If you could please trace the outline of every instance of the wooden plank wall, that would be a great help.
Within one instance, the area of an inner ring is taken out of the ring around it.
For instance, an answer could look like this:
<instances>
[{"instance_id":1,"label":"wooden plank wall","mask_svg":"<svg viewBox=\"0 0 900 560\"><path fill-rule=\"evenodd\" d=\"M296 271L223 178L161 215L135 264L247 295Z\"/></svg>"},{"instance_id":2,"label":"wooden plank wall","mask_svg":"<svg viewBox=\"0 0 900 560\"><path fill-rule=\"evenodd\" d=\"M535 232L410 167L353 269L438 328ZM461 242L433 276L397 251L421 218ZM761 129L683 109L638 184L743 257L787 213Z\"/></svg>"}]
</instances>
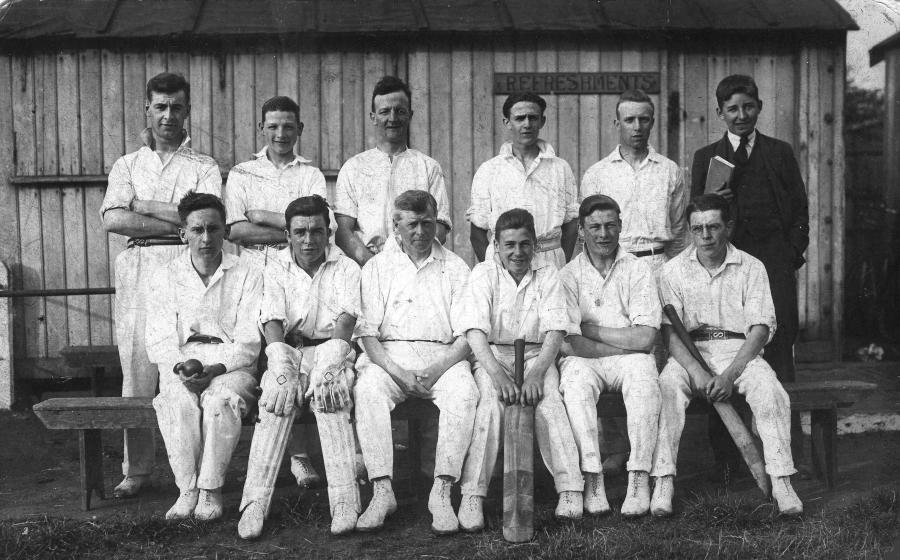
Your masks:
<instances>
[{"instance_id":1,"label":"wooden plank wall","mask_svg":"<svg viewBox=\"0 0 900 560\"><path fill-rule=\"evenodd\" d=\"M404 47L302 42L279 49L208 52L151 52L103 49L0 56L0 98L10 110L0 116L0 150L0 168L18 176L107 174L117 157L139 147L138 133L145 125L143 110L145 79L162 70L184 73L192 85L192 112L188 126L195 148L216 158L223 172L261 148L262 139L255 129L260 104L271 95L286 94L298 100L305 129L298 150L325 171L336 172L347 158L375 144L368 113L371 90L380 76L391 73L407 78L414 94L410 145L435 157L445 170L455 226L450 245L471 261L465 217L471 178L480 163L493 156L507 135L499 114L504 97L492 95L492 73L507 71L660 71L664 92L653 96L658 109L652 144L688 169L694 150L718 138L725 129L715 115L714 86L728 73L744 72L756 75L765 104L758 128L793 143L809 188L813 231L807 266L800 273L803 339L833 339L840 330L842 259L843 185L842 119L844 50L823 45L790 48L759 44L749 53L745 47L655 44L644 41L550 38L502 38L429 40ZM0 200L12 202L0 209L10 229L4 228L0 258L10 265L18 288L106 286L112 284L114 259L125 243L122 237L103 233L97 212L105 185L29 187L0 184ZM15 345L17 358L52 358L67 344L108 344L114 342L110 296L17 299ZM549 96L545 137L571 165L577 177L616 146L615 95ZM668 119L669 89L678 89L680 103L671 129Z\"/></svg>"}]
</instances>

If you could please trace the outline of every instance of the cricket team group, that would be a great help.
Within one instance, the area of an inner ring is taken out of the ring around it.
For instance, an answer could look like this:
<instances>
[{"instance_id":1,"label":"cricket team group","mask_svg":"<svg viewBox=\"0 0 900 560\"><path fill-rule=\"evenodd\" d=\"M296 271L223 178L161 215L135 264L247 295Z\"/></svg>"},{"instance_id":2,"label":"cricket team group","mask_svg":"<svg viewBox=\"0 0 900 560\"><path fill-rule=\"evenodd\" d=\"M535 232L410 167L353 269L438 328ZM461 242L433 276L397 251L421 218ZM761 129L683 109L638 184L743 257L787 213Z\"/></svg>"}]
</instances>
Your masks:
<instances>
[{"instance_id":1,"label":"cricket team group","mask_svg":"<svg viewBox=\"0 0 900 560\"><path fill-rule=\"evenodd\" d=\"M393 490L392 409L409 398L432 400L440 412L423 437L434 445L433 484L427 504L437 534L483 529L483 507L501 446L504 411L508 406L534 406L537 445L559 496L554 515L566 519L609 513L603 474L628 471L622 516L665 516L673 513L674 476L686 408L694 395L720 402L741 393L753 414L776 504L782 514L799 514L803 507L789 480L796 472L790 443L799 425L781 381L794 381L792 346L797 333L796 272L809 239L806 191L790 146L760 133L755 126L763 104L753 78L737 74L723 79L716 90L717 112L729 131L719 141L697 152L689 183L680 168L647 143L654 123L654 102L639 89L621 93L614 114L619 146L586 171L579 188L571 168L540 135L547 102L533 92L509 95L501 116L509 137L496 156L480 165L471 184L470 243L479 263L473 269L444 245L451 231L458 246L464 238L454 227L440 164L407 144L414 104L408 85L387 75L374 88L369 109L378 145L350 158L339 171L333 200L328 201L324 174L294 150L303 129L298 104L286 96L271 97L261 107L259 130L266 147L230 171L224 188L216 160L192 150L184 125L190 110L190 86L181 75L163 72L147 82L144 146L114 162L100 212L106 230L129 238L116 261L115 325L123 373L123 396L151 396L179 495L165 518L210 520L222 517L224 478L246 416L258 405L237 529L241 538L258 538L270 510L275 482L286 451L299 484L318 479L306 449L311 437L320 439L334 534L378 530L398 507ZM149 482L155 454L154 430L127 429L122 479L114 496L133 497ZM712 416L710 430L717 466L726 477L738 467L741 456ZM734 164L733 176L713 194L704 194L708 162L716 155ZM671 303L714 375L710 377L660 310ZM598 419L597 402L601 392L622 393L628 418ZM516 339L526 341L524 383L512 381ZM363 475L372 483L373 498L363 510L356 480ZM317 425L292 425L303 406L312 409ZM450 498L452 485L460 484L462 503L455 511Z\"/></svg>"}]
</instances>

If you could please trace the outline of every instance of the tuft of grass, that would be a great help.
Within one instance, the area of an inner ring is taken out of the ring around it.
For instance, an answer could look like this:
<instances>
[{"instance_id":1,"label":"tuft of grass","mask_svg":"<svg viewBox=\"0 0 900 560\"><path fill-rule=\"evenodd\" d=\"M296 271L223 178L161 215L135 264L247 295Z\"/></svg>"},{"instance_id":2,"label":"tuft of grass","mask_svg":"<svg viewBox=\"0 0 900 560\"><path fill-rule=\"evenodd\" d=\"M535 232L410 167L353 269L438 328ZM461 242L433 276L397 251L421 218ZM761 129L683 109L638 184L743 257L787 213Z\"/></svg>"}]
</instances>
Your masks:
<instances>
[{"instance_id":1,"label":"tuft of grass","mask_svg":"<svg viewBox=\"0 0 900 560\"><path fill-rule=\"evenodd\" d=\"M536 514L538 533L532 542L516 545L503 542L499 520L490 515L486 533L439 538L428 533L428 517L417 504L398 513L381 533L335 538L330 536L327 500L304 495L272 513L261 541L247 543L236 536L237 513L228 514L223 521L208 523L189 521L169 524L157 516L83 521L43 516L0 522L0 557L12 559L41 558L251 558L438 558L507 559L544 558L559 560L588 558L643 559L698 558L792 558L816 560L884 557L900 533L900 510L897 487L886 487L863 494L847 506L824 510L795 519L779 518L773 504L744 501L732 495L695 494L682 501L682 509L674 518L626 520L617 514L570 523L553 520L551 507L540 507Z\"/></svg>"}]
</instances>

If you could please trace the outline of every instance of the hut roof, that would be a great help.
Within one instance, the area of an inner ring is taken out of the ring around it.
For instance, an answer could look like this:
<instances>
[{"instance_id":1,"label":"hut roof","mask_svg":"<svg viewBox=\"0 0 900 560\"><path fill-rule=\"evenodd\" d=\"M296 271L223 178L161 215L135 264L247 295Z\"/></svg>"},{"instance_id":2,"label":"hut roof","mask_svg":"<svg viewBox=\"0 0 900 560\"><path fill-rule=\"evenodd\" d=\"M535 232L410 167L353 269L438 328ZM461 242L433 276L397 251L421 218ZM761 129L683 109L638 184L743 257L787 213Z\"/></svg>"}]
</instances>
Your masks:
<instances>
[{"instance_id":1,"label":"hut roof","mask_svg":"<svg viewBox=\"0 0 900 560\"><path fill-rule=\"evenodd\" d=\"M0 40L31 40L57 37L79 39L182 37L191 38L280 34L306 34L444 32L486 33L502 31L680 31L725 30L756 31L827 30L844 31L858 28L848 13L833 0L627 0L434 0L28 0L0 0Z\"/></svg>"},{"instance_id":2,"label":"hut roof","mask_svg":"<svg viewBox=\"0 0 900 560\"><path fill-rule=\"evenodd\" d=\"M887 51L900 46L900 33L897 33L880 42L869 50L870 60L870 66L874 66L884 60Z\"/></svg>"}]
</instances>

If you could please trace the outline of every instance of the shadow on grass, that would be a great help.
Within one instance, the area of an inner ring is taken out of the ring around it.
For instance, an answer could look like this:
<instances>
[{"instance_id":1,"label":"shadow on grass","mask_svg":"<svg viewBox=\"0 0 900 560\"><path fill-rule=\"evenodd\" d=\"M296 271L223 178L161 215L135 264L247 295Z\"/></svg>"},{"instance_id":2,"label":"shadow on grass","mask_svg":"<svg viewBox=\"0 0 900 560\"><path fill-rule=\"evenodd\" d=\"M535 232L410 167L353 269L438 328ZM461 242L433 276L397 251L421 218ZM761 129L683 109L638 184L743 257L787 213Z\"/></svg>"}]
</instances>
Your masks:
<instances>
[{"instance_id":1,"label":"shadow on grass","mask_svg":"<svg viewBox=\"0 0 900 560\"><path fill-rule=\"evenodd\" d=\"M683 501L681 511L673 518L662 520L647 518L628 522L616 514L603 518L588 518L576 523L559 523L552 518L552 508L541 508L537 513L539 532L534 541L520 545L509 545L502 540L498 519L490 519L486 533L436 539L427 531L428 516L418 504L397 515L381 533L338 538L328 536L328 509L301 499L271 519L261 541L249 543L238 539L235 533L236 513L212 524L197 522L167 523L158 517L80 521L47 517L0 521L0 557L13 559L36 558L310 558L509 558L550 558L557 560L572 558L797 558L810 559L881 558L889 551L900 530L900 507L896 486L869 491L845 507L826 509L798 519L779 518L772 504L747 503L731 495L694 495Z\"/></svg>"}]
</instances>

